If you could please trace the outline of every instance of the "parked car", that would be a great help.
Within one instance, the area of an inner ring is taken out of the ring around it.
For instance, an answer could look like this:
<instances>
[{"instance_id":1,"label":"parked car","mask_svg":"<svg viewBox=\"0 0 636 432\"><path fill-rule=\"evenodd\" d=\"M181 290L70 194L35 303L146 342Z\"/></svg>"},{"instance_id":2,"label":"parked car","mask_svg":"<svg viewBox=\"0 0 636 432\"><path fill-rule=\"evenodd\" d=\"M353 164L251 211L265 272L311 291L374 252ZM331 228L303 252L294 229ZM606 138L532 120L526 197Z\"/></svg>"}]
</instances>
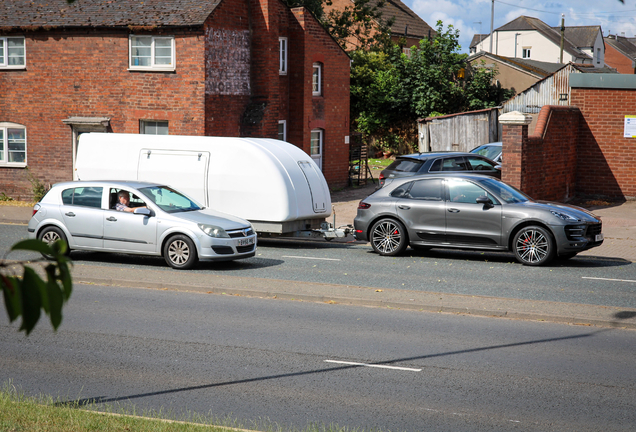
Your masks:
<instances>
[{"instance_id":1,"label":"parked car","mask_svg":"<svg viewBox=\"0 0 636 432\"><path fill-rule=\"evenodd\" d=\"M493 142L491 143L483 144L469 151L472 153L487 157L493 161L498 164L502 164L502 142Z\"/></svg>"},{"instance_id":2,"label":"parked car","mask_svg":"<svg viewBox=\"0 0 636 432\"><path fill-rule=\"evenodd\" d=\"M146 182L97 181L78 181L55 184L33 209L33 215L28 224L29 238L37 238L50 243L60 239L67 242L70 250L79 250L163 256L167 264L176 269L187 269L193 267L198 260L234 260L254 256L257 242L255 233L250 223L243 219L204 208L180 192L170 187ZM130 212L116 210L118 193L128 191Z\"/></svg>"},{"instance_id":3,"label":"parked car","mask_svg":"<svg viewBox=\"0 0 636 432\"><path fill-rule=\"evenodd\" d=\"M512 251L519 262L526 265L545 265L555 257L570 258L583 251L603 244L602 221L584 208L564 204L535 201L520 191L498 179L485 176L450 173L445 174L419 176L395 180L360 202L354 222L354 234L356 239L370 241L373 250L378 254L391 256L401 254L409 245L415 249L428 249L436 247L504 251Z\"/></svg>"},{"instance_id":4,"label":"parked car","mask_svg":"<svg viewBox=\"0 0 636 432\"><path fill-rule=\"evenodd\" d=\"M496 163L483 156L467 152L427 152L407 155L397 157L395 161L382 171L379 176L379 186L382 187L390 180L424 174L438 174L441 172L456 171L486 175L501 178L501 172Z\"/></svg>"}]
</instances>

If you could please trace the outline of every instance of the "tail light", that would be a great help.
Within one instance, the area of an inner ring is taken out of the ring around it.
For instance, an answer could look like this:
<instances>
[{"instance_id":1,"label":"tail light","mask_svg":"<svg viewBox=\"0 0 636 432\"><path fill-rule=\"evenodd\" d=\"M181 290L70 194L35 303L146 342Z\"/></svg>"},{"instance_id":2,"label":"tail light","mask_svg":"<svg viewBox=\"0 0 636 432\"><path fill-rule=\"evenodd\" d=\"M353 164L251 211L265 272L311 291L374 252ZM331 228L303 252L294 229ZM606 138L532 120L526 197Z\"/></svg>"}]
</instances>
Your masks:
<instances>
[{"instance_id":1,"label":"tail light","mask_svg":"<svg viewBox=\"0 0 636 432\"><path fill-rule=\"evenodd\" d=\"M367 209L371 207L371 205L367 203L363 202L365 201L360 201L358 207L358 209Z\"/></svg>"},{"instance_id":2,"label":"tail light","mask_svg":"<svg viewBox=\"0 0 636 432\"><path fill-rule=\"evenodd\" d=\"M39 204L36 204L33 208L32 216L33 216L38 212L41 207Z\"/></svg>"},{"instance_id":3,"label":"tail light","mask_svg":"<svg viewBox=\"0 0 636 432\"><path fill-rule=\"evenodd\" d=\"M385 176L381 173L380 173L378 178L380 179L378 180L384 180L385 178Z\"/></svg>"}]
</instances>

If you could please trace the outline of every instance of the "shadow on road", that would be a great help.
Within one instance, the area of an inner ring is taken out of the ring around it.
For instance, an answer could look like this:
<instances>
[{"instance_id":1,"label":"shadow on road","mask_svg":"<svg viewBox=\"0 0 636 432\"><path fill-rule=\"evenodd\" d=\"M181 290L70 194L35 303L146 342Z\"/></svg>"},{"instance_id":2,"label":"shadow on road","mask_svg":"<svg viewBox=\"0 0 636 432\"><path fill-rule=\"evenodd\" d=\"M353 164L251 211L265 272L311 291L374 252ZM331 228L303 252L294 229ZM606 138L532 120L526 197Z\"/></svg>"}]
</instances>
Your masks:
<instances>
[{"instance_id":1,"label":"shadow on road","mask_svg":"<svg viewBox=\"0 0 636 432\"><path fill-rule=\"evenodd\" d=\"M314 374L318 374L334 372L365 367L365 365L356 364L316 369L312 370L243 379L223 382L213 383L174 389L163 390L116 397L99 396L55 403L56 406L84 407L89 405L125 401L147 397L213 388L218 387L256 382ZM612 329L603 329L584 334L542 339L467 349L395 359L374 363L368 365L389 365L417 360L423 360L441 357L467 354L491 350L508 348L546 343L550 343L592 337L605 332L612 331Z\"/></svg>"}]
</instances>

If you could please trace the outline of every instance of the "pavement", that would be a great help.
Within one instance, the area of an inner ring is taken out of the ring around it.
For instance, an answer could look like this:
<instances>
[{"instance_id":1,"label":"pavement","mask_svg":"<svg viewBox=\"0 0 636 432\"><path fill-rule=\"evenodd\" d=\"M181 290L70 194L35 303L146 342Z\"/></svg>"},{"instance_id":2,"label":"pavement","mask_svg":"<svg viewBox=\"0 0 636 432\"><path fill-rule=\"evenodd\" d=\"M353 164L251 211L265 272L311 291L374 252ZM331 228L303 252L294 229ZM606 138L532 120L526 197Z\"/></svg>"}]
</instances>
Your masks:
<instances>
[{"instance_id":1,"label":"pavement","mask_svg":"<svg viewBox=\"0 0 636 432\"><path fill-rule=\"evenodd\" d=\"M476 316L543 321L578 325L636 329L636 298L633 308L598 306L594 305L453 294L393 289L381 289L346 285L328 284L197 273L185 271L178 272L165 269L120 268L76 263L73 268L73 282L137 288L200 292L206 294L244 296L295 301L317 302L335 305L350 305L388 308L424 312L463 314ZM590 210L602 218L605 240L602 246L586 251L582 255L623 260L627 265L636 262L636 201L613 203L596 200L576 203ZM353 223L359 201L373 192L376 186L370 185L333 192L332 199L336 226L345 226ZM26 224L31 216L33 206L2 203L0 207L0 223ZM354 242L353 238L349 236L335 241Z\"/></svg>"}]
</instances>

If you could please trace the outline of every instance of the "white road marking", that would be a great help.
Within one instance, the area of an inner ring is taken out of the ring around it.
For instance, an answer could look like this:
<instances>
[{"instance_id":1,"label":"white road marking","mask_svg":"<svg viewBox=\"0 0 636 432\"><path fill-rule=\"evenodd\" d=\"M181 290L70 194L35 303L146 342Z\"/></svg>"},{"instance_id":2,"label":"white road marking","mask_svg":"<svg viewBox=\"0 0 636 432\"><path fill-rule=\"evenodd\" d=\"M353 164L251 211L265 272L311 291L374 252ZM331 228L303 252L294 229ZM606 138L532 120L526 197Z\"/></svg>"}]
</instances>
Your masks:
<instances>
[{"instance_id":1,"label":"white road marking","mask_svg":"<svg viewBox=\"0 0 636 432\"><path fill-rule=\"evenodd\" d=\"M318 260L337 261L341 261L341 259L322 258L314 257L293 256L292 256L281 256L284 258L290 258L303 259Z\"/></svg>"},{"instance_id":2,"label":"white road marking","mask_svg":"<svg viewBox=\"0 0 636 432\"><path fill-rule=\"evenodd\" d=\"M581 277L584 279L600 280L611 281L623 282L636 283L636 280L630 280L616 279L606 278L588 277Z\"/></svg>"},{"instance_id":3,"label":"white road marking","mask_svg":"<svg viewBox=\"0 0 636 432\"><path fill-rule=\"evenodd\" d=\"M370 364L351 362L331 360L323 360L326 362L339 364L359 366L369 367L376 368L381 368L397 370L409 371L418 372L423 369L418 369L401 367L384 365Z\"/></svg>"}]
</instances>

